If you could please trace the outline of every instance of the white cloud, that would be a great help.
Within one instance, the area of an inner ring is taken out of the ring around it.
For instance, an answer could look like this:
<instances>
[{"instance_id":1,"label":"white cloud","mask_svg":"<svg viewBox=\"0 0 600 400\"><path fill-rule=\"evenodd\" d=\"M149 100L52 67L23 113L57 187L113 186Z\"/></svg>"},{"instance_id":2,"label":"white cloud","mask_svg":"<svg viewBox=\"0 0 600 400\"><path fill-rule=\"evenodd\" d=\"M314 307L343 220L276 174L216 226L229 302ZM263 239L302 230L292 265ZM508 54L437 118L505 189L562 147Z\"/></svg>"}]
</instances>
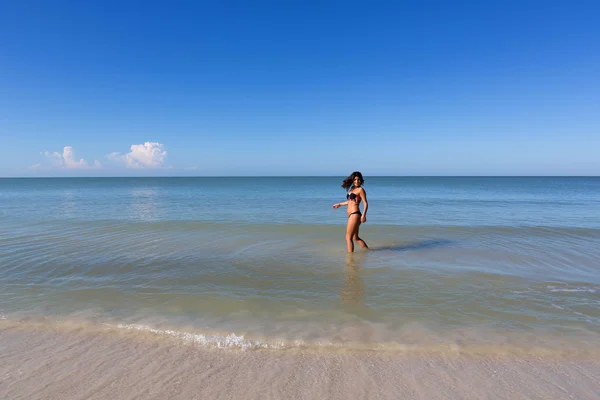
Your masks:
<instances>
[{"instance_id":1,"label":"white cloud","mask_svg":"<svg viewBox=\"0 0 600 400\"><path fill-rule=\"evenodd\" d=\"M122 155L118 152L114 152L107 155L109 159L123 162L127 168L158 168L165 167L164 163L167 153L163 144L156 142L146 142L143 144L135 144L131 145L129 153Z\"/></svg>"},{"instance_id":2,"label":"white cloud","mask_svg":"<svg viewBox=\"0 0 600 400\"><path fill-rule=\"evenodd\" d=\"M62 153L54 152L48 152L48 151L41 153L52 160L53 164L57 167L67 169L80 169L101 168L101 165L98 160L94 161L93 165L90 165L87 161L82 158L78 160L76 159L73 147L71 146L65 146ZM42 164L36 164L30 168L40 168Z\"/></svg>"}]
</instances>

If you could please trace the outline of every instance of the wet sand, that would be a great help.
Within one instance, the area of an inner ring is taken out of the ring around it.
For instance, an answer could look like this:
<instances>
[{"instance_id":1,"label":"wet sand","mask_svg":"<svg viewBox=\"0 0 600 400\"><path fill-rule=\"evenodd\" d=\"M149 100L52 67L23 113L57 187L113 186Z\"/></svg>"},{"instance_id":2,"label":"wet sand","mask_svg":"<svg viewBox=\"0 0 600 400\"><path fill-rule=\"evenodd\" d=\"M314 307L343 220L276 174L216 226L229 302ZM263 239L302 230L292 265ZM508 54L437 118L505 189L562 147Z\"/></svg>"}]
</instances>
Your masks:
<instances>
[{"instance_id":1,"label":"wet sand","mask_svg":"<svg viewBox=\"0 0 600 400\"><path fill-rule=\"evenodd\" d=\"M163 339L93 332L43 328L0 327L0 398L13 399L398 399L571 399L600 399L600 360L562 357L467 356L458 354L392 354L372 352L257 350L208 349L197 345L183 344Z\"/></svg>"}]
</instances>

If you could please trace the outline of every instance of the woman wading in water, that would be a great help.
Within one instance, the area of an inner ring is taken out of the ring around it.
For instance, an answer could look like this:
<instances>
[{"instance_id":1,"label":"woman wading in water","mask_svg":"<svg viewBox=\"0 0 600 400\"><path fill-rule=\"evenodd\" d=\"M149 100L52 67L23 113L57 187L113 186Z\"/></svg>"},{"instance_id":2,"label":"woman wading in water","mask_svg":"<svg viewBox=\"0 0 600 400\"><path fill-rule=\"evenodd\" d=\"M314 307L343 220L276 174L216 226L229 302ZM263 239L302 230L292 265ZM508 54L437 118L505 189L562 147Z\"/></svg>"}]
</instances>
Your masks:
<instances>
[{"instance_id":1,"label":"woman wading in water","mask_svg":"<svg viewBox=\"0 0 600 400\"><path fill-rule=\"evenodd\" d=\"M347 251L354 252L354 240L364 249L368 249L366 242L358 236L361 223L365 223L368 206L366 192L362 186L364 182L361 172L355 171L343 181L342 188L347 189L347 201L334 204L332 208L336 209L342 206L347 205L348 222L347 223L346 235ZM363 206L362 214L359 206L362 200Z\"/></svg>"}]
</instances>

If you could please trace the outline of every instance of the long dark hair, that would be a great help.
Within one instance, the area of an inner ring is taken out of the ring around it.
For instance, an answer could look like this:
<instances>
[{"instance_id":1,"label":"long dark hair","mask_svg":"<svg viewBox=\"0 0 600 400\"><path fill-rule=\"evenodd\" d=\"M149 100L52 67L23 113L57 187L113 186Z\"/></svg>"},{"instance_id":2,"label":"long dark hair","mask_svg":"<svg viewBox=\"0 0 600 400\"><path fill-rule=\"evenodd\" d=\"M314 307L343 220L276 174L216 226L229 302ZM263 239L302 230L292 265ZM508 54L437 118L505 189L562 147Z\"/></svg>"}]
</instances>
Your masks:
<instances>
[{"instance_id":1,"label":"long dark hair","mask_svg":"<svg viewBox=\"0 0 600 400\"><path fill-rule=\"evenodd\" d=\"M348 177L344 179L342 185L340 186L348 191L352 186L355 177L358 177L360 181L361 186L363 185L364 181L362 174L358 171L356 171L351 173Z\"/></svg>"}]
</instances>

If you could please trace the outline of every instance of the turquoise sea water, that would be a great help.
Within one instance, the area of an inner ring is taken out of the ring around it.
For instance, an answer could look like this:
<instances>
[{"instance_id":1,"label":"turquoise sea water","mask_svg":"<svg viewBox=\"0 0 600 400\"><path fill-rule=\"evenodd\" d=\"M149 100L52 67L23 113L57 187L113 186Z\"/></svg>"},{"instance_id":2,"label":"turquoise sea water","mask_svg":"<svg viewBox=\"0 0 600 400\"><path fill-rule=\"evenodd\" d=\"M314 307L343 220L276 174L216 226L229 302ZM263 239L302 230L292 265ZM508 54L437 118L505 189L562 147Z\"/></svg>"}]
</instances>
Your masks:
<instances>
[{"instance_id":1,"label":"turquoise sea water","mask_svg":"<svg viewBox=\"0 0 600 400\"><path fill-rule=\"evenodd\" d=\"M345 200L340 178L120 178L0 179L0 316L4 323L26 324L35 321L148 332L189 340L210 346L294 348L298 347L392 349L518 349L570 349L600 351L600 178L501 178L365 177L369 204L368 220L360 232L373 251L345 254L344 232L347 219L345 209L333 210L331 204Z\"/></svg>"}]
</instances>

